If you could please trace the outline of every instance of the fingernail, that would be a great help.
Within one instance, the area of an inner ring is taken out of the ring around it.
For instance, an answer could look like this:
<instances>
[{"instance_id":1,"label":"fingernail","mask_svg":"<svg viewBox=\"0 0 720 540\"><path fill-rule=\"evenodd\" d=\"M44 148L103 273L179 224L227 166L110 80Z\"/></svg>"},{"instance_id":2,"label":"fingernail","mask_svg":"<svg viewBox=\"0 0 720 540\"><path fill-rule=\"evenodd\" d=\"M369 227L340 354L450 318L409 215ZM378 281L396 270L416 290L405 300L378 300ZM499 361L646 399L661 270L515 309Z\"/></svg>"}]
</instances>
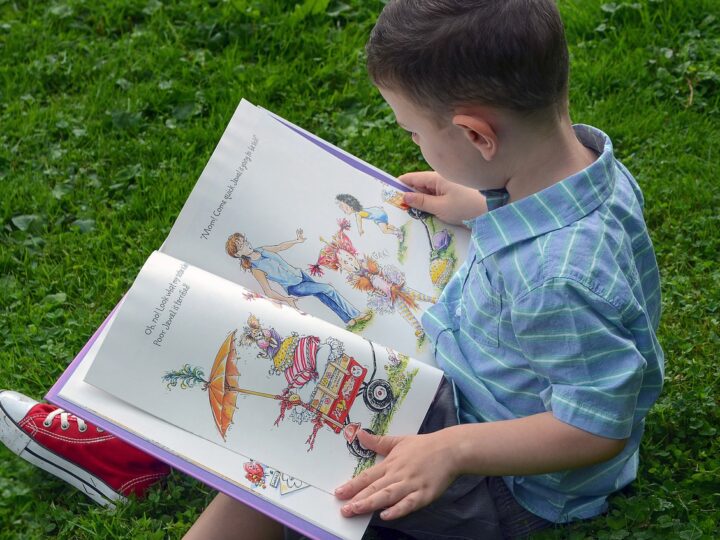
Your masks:
<instances>
[{"instance_id":1,"label":"fingernail","mask_svg":"<svg viewBox=\"0 0 720 540\"><path fill-rule=\"evenodd\" d=\"M347 513L351 511L351 505L349 504L347 504L343 506L342 509L343 512Z\"/></svg>"},{"instance_id":2,"label":"fingernail","mask_svg":"<svg viewBox=\"0 0 720 540\"><path fill-rule=\"evenodd\" d=\"M380 517L383 519L387 519L391 515L390 511L386 510L385 510L380 513Z\"/></svg>"},{"instance_id":3,"label":"fingernail","mask_svg":"<svg viewBox=\"0 0 720 540\"><path fill-rule=\"evenodd\" d=\"M344 487L337 487L339 488L335 489L335 495L341 495L343 494L345 490Z\"/></svg>"},{"instance_id":4,"label":"fingernail","mask_svg":"<svg viewBox=\"0 0 720 540\"><path fill-rule=\"evenodd\" d=\"M413 193L405 193L403 198L404 202L405 202L410 204L414 202L415 198L415 194Z\"/></svg>"}]
</instances>

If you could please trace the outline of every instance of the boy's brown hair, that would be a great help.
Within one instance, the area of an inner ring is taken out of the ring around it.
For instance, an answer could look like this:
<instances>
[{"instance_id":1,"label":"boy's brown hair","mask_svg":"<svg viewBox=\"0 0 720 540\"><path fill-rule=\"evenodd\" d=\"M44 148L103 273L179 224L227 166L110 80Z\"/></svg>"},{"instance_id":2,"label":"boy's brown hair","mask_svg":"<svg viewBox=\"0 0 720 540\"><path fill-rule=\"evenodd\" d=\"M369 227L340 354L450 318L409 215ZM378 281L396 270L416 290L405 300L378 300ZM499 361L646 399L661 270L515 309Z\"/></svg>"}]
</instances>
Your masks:
<instances>
[{"instance_id":1,"label":"boy's brown hair","mask_svg":"<svg viewBox=\"0 0 720 540\"><path fill-rule=\"evenodd\" d=\"M244 234L237 232L230 235L227 240L225 245L226 253L231 257L240 259L240 264L243 269L248 270L251 268L251 263L250 258L244 255L238 256L238 250L237 243L239 240L246 241L246 238Z\"/></svg>"},{"instance_id":2,"label":"boy's brown hair","mask_svg":"<svg viewBox=\"0 0 720 540\"><path fill-rule=\"evenodd\" d=\"M237 244L238 240L242 240L244 242L246 239L242 233L237 232L230 235L227 240L225 247L227 254L231 257L236 257L238 251Z\"/></svg>"},{"instance_id":3,"label":"boy's brown hair","mask_svg":"<svg viewBox=\"0 0 720 540\"><path fill-rule=\"evenodd\" d=\"M375 85L400 92L420 106L438 112L445 112L459 105L481 104L527 113L564 105L566 99L568 74L568 53L563 26L554 0L391 0L381 13L366 46L368 71Z\"/></svg>"}]
</instances>

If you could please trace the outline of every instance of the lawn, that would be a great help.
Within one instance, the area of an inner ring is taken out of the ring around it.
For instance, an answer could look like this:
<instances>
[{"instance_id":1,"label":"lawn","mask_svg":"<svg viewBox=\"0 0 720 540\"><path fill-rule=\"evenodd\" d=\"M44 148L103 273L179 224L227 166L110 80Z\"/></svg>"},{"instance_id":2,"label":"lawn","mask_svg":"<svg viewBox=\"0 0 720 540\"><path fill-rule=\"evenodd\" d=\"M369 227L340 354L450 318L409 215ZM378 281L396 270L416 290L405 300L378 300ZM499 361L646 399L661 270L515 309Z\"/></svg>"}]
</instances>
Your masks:
<instances>
[{"instance_id":1,"label":"lawn","mask_svg":"<svg viewBox=\"0 0 720 540\"><path fill-rule=\"evenodd\" d=\"M245 0L152 0L56 1L0 0L0 385L41 398L128 287L148 254L161 244L241 97L265 106L395 174L422 167L418 150L395 124L391 112L368 81L363 64L363 43L383 2L354 0L259 1ZM635 174L646 196L646 215L662 273L664 314L659 332L667 363L665 390L648 418L638 481L612 498L608 515L542 535L546 538L714 538L720 517L720 410L718 403L720 372L720 166L720 14L717 0L648 0L642 3L561 0L571 52L571 103L574 121L600 126L613 138L617 154ZM211 497L209 489L177 473L145 501L134 501L110 514L67 486L17 459L2 446L0 450L0 538L173 538L181 536Z\"/></svg>"}]
</instances>

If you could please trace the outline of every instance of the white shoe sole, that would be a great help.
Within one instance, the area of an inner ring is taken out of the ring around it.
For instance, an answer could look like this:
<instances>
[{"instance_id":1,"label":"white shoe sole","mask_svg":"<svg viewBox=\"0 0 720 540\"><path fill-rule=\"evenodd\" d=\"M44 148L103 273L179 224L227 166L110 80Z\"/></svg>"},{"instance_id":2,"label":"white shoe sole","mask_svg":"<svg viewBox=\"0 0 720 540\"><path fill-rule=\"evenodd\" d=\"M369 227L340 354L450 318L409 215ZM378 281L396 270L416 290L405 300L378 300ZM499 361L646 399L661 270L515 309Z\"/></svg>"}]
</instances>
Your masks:
<instances>
[{"instance_id":1,"label":"white shoe sole","mask_svg":"<svg viewBox=\"0 0 720 540\"><path fill-rule=\"evenodd\" d=\"M98 504L111 509L115 507L115 503L124 502L126 499L101 480L90 473L36 442L24 431L17 425L0 403L0 440L15 454L39 468L63 480L85 494Z\"/></svg>"}]
</instances>

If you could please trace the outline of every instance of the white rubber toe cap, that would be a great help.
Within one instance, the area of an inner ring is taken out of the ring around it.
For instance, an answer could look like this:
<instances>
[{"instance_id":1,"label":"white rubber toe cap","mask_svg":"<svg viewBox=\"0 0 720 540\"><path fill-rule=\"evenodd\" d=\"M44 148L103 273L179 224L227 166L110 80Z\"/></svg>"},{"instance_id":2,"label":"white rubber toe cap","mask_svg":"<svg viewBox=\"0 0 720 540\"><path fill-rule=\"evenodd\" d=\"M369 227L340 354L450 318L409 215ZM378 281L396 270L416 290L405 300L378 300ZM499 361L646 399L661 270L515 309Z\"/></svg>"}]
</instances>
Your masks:
<instances>
[{"instance_id":1,"label":"white rubber toe cap","mask_svg":"<svg viewBox=\"0 0 720 540\"><path fill-rule=\"evenodd\" d=\"M8 415L15 423L19 423L27 414L33 406L37 404L37 401L15 391L3 390L5 391L0 391L0 403L1 407L0 411L0 415Z\"/></svg>"}]
</instances>

